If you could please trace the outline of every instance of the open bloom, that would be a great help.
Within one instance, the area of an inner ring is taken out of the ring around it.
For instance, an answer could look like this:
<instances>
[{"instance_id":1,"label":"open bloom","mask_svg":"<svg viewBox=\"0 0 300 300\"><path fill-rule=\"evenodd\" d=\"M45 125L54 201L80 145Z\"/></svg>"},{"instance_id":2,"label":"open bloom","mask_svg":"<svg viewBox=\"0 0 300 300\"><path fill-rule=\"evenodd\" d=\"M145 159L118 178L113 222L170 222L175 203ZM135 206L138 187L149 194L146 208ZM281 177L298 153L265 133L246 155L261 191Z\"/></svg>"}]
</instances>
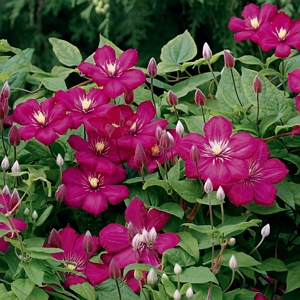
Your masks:
<instances>
[{"instance_id":1,"label":"open bloom","mask_svg":"<svg viewBox=\"0 0 300 300\"><path fill-rule=\"evenodd\" d=\"M298 50L300 49L300 20L292 21L288 15L281 11L272 17L271 22L264 23L261 27L261 30L259 31L260 45L263 51L268 51L275 48L275 56L279 57L284 58L288 57L291 53L290 47L293 47Z\"/></svg>"},{"instance_id":2,"label":"open bloom","mask_svg":"<svg viewBox=\"0 0 300 300\"><path fill-rule=\"evenodd\" d=\"M199 175L205 182L209 178L212 182L214 187L221 186L225 183L233 179L240 179L248 177L248 167L246 159L252 156L256 148L256 139L247 133L239 132L241 133L232 134L232 123L223 117L212 117L204 126L204 130L205 136L197 133L189 133L181 139L179 146L179 154L185 162L186 170L186 177L199 179ZM196 163L191 159L190 152L193 145L197 147L200 153L200 160Z\"/></svg>"},{"instance_id":3,"label":"open bloom","mask_svg":"<svg viewBox=\"0 0 300 300\"><path fill-rule=\"evenodd\" d=\"M158 267L161 262L161 254L168 249L175 247L179 243L180 239L179 236L174 233L168 233L158 234L162 229L170 218L169 214L153 208L147 211L142 201L137 198L134 198L126 209L125 214L126 222L130 223L128 228L119 224L109 224L99 232L101 246L109 253L101 255L101 259L105 262L113 257L116 261L121 269L132 263L146 263Z\"/></svg>"},{"instance_id":4,"label":"open bloom","mask_svg":"<svg viewBox=\"0 0 300 300\"><path fill-rule=\"evenodd\" d=\"M247 205L254 201L257 205L269 206L273 205L276 196L277 190L274 184L281 182L287 174L288 170L284 164L278 158L269 158L270 155L267 144L262 140L258 139L257 149L251 158L247 159L248 167L248 174L247 178L242 179L230 182L224 187L227 195L233 204L238 205Z\"/></svg>"},{"instance_id":5,"label":"open bloom","mask_svg":"<svg viewBox=\"0 0 300 300\"><path fill-rule=\"evenodd\" d=\"M259 44L259 37L257 33L263 24L270 21L273 16L277 11L277 7L273 5L267 4L263 4L260 11L258 6L254 4L250 4L245 6L242 12L242 16L244 17L244 20L233 16L230 20L228 27L235 32L234 37L237 42L245 40L251 40L257 44Z\"/></svg>"},{"instance_id":6,"label":"open bloom","mask_svg":"<svg viewBox=\"0 0 300 300\"><path fill-rule=\"evenodd\" d=\"M89 167L82 165L81 168L70 168L64 171L62 175L62 181L66 187L66 195L64 202L68 205L75 208L80 208L93 214L96 216L100 213L108 208L108 202L111 204L117 204L129 196L129 191L127 187L123 185L117 185L125 179L125 170L118 170L114 174L110 174L102 172L97 172Z\"/></svg>"},{"instance_id":7,"label":"open bloom","mask_svg":"<svg viewBox=\"0 0 300 300\"><path fill-rule=\"evenodd\" d=\"M67 289L70 285L82 283L88 280L93 286L100 283L109 278L108 271L108 265L89 262L90 258L99 250L99 239L95 237L91 237L93 246L90 252L87 253L84 249L84 241L86 234L78 235L74 229L72 229L68 224L67 227L56 233L56 237L52 239L49 239L49 244L44 245L47 247L56 247L60 248L64 251L50 254L56 259L64 261L64 267L82 274L64 272L65 279L63 286Z\"/></svg>"},{"instance_id":8,"label":"open bloom","mask_svg":"<svg viewBox=\"0 0 300 300\"><path fill-rule=\"evenodd\" d=\"M63 134L72 126L72 121L68 115L66 115L66 110L64 106L60 104L56 104L55 98L49 98L40 103L39 103L34 99L29 99L24 103L17 105L13 113L14 121L24 126L20 127L20 135L23 140L28 140L34 137L43 144L47 146L53 143L56 139L60 138L58 134Z\"/></svg>"},{"instance_id":9,"label":"open bloom","mask_svg":"<svg viewBox=\"0 0 300 300\"><path fill-rule=\"evenodd\" d=\"M115 98L123 94L128 90L133 90L145 82L146 78L144 74L141 70L133 69L131 68L138 62L138 55L137 50L131 49L124 51L117 59L115 51L111 46L106 45L97 49L93 57L96 65L87 62L83 62L77 67L81 72L87 76L92 78L95 83L99 86L103 86L103 90L106 95L111 98Z\"/></svg>"}]
</instances>

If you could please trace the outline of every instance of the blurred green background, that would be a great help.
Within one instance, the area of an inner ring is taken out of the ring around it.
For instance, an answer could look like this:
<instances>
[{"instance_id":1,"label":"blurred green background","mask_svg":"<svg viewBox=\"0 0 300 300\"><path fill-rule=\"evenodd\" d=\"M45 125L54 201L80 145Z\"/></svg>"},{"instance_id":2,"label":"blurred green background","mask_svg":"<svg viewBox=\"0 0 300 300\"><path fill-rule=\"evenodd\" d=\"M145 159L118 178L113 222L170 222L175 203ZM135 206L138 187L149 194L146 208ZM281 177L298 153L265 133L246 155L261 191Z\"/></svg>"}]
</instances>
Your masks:
<instances>
[{"instance_id":1,"label":"blurred green background","mask_svg":"<svg viewBox=\"0 0 300 300\"><path fill-rule=\"evenodd\" d=\"M30 48L35 48L33 63L46 71L51 70L52 66L58 63L53 53L48 38L55 37L66 40L77 46L85 58L95 51L98 45L100 33L122 49L134 48L139 51L139 66L146 66L150 58L154 56L159 63L160 50L169 40L188 29L198 45L198 58L202 57L202 45L207 41L214 53L228 48L237 56L242 53L253 54L257 49L253 44L247 41L238 44L234 42L233 34L228 28L228 23L232 15L241 17L241 12L244 6L250 3L254 3L260 6L263 3L269 3L277 6L295 19L300 16L300 5L298 0L258 0L254 1L238 0L0 0L0 39L7 39L10 45L23 49Z\"/></svg>"}]
</instances>

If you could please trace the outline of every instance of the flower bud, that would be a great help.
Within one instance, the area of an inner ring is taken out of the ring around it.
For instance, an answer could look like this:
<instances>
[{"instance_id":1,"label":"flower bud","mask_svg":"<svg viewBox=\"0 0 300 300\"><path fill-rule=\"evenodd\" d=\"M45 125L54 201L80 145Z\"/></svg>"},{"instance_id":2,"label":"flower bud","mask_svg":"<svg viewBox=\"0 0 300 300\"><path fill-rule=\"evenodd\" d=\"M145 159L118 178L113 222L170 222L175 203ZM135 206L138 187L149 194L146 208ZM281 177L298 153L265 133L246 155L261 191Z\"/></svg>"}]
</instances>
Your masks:
<instances>
[{"instance_id":1,"label":"flower bud","mask_svg":"<svg viewBox=\"0 0 300 300\"><path fill-rule=\"evenodd\" d=\"M193 290L191 287L189 287L186 293L186 297L189 299L194 295Z\"/></svg>"},{"instance_id":2,"label":"flower bud","mask_svg":"<svg viewBox=\"0 0 300 300\"><path fill-rule=\"evenodd\" d=\"M135 269L134 272L134 278L139 281L141 281L143 277L143 274L141 270Z\"/></svg>"},{"instance_id":3,"label":"flower bud","mask_svg":"<svg viewBox=\"0 0 300 300\"><path fill-rule=\"evenodd\" d=\"M168 275L165 273L163 273L162 278L164 278L168 280L169 280Z\"/></svg>"},{"instance_id":4,"label":"flower bud","mask_svg":"<svg viewBox=\"0 0 300 300\"><path fill-rule=\"evenodd\" d=\"M132 246L135 251L138 249L141 244L141 235L138 233L137 233L132 240Z\"/></svg>"},{"instance_id":5,"label":"flower bud","mask_svg":"<svg viewBox=\"0 0 300 300\"><path fill-rule=\"evenodd\" d=\"M17 160L16 160L13 165L11 169L12 172L15 173L22 171L21 170L20 166Z\"/></svg>"},{"instance_id":6,"label":"flower bud","mask_svg":"<svg viewBox=\"0 0 300 300\"><path fill-rule=\"evenodd\" d=\"M170 137L170 134L165 130L163 130L161 137L159 142L161 147L164 149L166 149L170 147L171 147L173 141L172 140Z\"/></svg>"},{"instance_id":7,"label":"flower bud","mask_svg":"<svg viewBox=\"0 0 300 300\"><path fill-rule=\"evenodd\" d=\"M228 245L231 246L235 245L236 241L236 239L234 238L230 238L228 242Z\"/></svg>"},{"instance_id":8,"label":"flower bud","mask_svg":"<svg viewBox=\"0 0 300 300\"><path fill-rule=\"evenodd\" d=\"M200 152L196 145L193 145L191 148L190 153L190 157L193 162L198 163L200 159Z\"/></svg>"},{"instance_id":9,"label":"flower bud","mask_svg":"<svg viewBox=\"0 0 300 300\"><path fill-rule=\"evenodd\" d=\"M134 94L133 90L127 90L124 94L124 100L127 105L129 105L133 103L134 99Z\"/></svg>"},{"instance_id":10,"label":"flower bud","mask_svg":"<svg viewBox=\"0 0 300 300\"><path fill-rule=\"evenodd\" d=\"M66 186L63 184L61 184L57 189L55 193L55 197L58 202L63 202L66 198Z\"/></svg>"},{"instance_id":11,"label":"flower bud","mask_svg":"<svg viewBox=\"0 0 300 300\"><path fill-rule=\"evenodd\" d=\"M172 148L174 146L175 142L174 138L170 132L168 131L167 130L167 135L169 139L169 144L170 142L169 147Z\"/></svg>"},{"instance_id":12,"label":"flower bud","mask_svg":"<svg viewBox=\"0 0 300 300\"><path fill-rule=\"evenodd\" d=\"M206 60L210 60L212 56L212 52L208 44L208 43L205 42L203 46L203 52L202 50L203 58L205 58Z\"/></svg>"},{"instance_id":13,"label":"flower bud","mask_svg":"<svg viewBox=\"0 0 300 300\"><path fill-rule=\"evenodd\" d=\"M174 300L180 300L181 299L181 295L178 289L176 289L173 296Z\"/></svg>"},{"instance_id":14,"label":"flower bud","mask_svg":"<svg viewBox=\"0 0 300 300\"><path fill-rule=\"evenodd\" d=\"M134 157L134 161L137 167L139 167L141 169L147 165L147 159L146 154L144 149L140 143L137 143L137 145L135 151Z\"/></svg>"},{"instance_id":15,"label":"flower bud","mask_svg":"<svg viewBox=\"0 0 300 300\"><path fill-rule=\"evenodd\" d=\"M182 270L182 269L178 263L175 263L174 269L174 273L177 275L181 274Z\"/></svg>"},{"instance_id":16,"label":"flower bud","mask_svg":"<svg viewBox=\"0 0 300 300\"><path fill-rule=\"evenodd\" d=\"M11 197L10 196L10 191L8 186L6 184L2 190L2 194L5 196Z\"/></svg>"},{"instance_id":17,"label":"flower bud","mask_svg":"<svg viewBox=\"0 0 300 300\"><path fill-rule=\"evenodd\" d=\"M229 51L225 50L224 51L224 62L226 67L231 69L234 68L235 64L235 62L234 58Z\"/></svg>"},{"instance_id":18,"label":"flower bud","mask_svg":"<svg viewBox=\"0 0 300 300\"><path fill-rule=\"evenodd\" d=\"M156 127L155 136L158 141L160 141L162 135L164 130L159 126Z\"/></svg>"},{"instance_id":19,"label":"flower bud","mask_svg":"<svg viewBox=\"0 0 300 300\"><path fill-rule=\"evenodd\" d=\"M24 212L23 212L25 216L28 216L29 214L29 210L27 206L24 210Z\"/></svg>"},{"instance_id":20,"label":"flower bud","mask_svg":"<svg viewBox=\"0 0 300 300\"><path fill-rule=\"evenodd\" d=\"M194 97L195 103L199 105L200 106L204 106L206 101L206 98L202 91L199 89L198 88L195 92L195 96Z\"/></svg>"},{"instance_id":21,"label":"flower bud","mask_svg":"<svg viewBox=\"0 0 300 300\"><path fill-rule=\"evenodd\" d=\"M138 231L135 225L131 222L129 222L128 225L128 236L129 240L132 240L138 232Z\"/></svg>"},{"instance_id":22,"label":"flower bud","mask_svg":"<svg viewBox=\"0 0 300 300\"><path fill-rule=\"evenodd\" d=\"M4 98L9 99L10 95L11 94L9 85L7 81L6 81L3 86L0 94L1 94Z\"/></svg>"},{"instance_id":23,"label":"flower bud","mask_svg":"<svg viewBox=\"0 0 300 300\"><path fill-rule=\"evenodd\" d=\"M94 247L94 243L93 239L89 230L88 229L84 237L82 247L83 245L83 250L87 253L93 252L92 251Z\"/></svg>"},{"instance_id":24,"label":"flower bud","mask_svg":"<svg viewBox=\"0 0 300 300\"><path fill-rule=\"evenodd\" d=\"M61 155L60 153L59 153L56 158L56 162L57 166L61 167L62 165L63 167L64 161L64 160Z\"/></svg>"},{"instance_id":25,"label":"flower bud","mask_svg":"<svg viewBox=\"0 0 300 300\"><path fill-rule=\"evenodd\" d=\"M204 190L207 194L212 192L213 190L213 185L210 179L208 178L205 183L204 186Z\"/></svg>"},{"instance_id":26,"label":"flower bud","mask_svg":"<svg viewBox=\"0 0 300 300\"><path fill-rule=\"evenodd\" d=\"M13 125L10 130L8 134L8 139L9 143L13 146L18 146L20 144L21 140L21 136L19 130L17 126Z\"/></svg>"},{"instance_id":27,"label":"flower bud","mask_svg":"<svg viewBox=\"0 0 300 300\"><path fill-rule=\"evenodd\" d=\"M157 75L157 64L155 58L152 57L149 62L147 68L148 75L153 78Z\"/></svg>"},{"instance_id":28,"label":"flower bud","mask_svg":"<svg viewBox=\"0 0 300 300\"><path fill-rule=\"evenodd\" d=\"M114 258L113 257L109 265L109 274L110 278L115 279L115 280L121 278L121 272L120 268L118 264Z\"/></svg>"},{"instance_id":29,"label":"flower bud","mask_svg":"<svg viewBox=\"0 0 300 300\"><path fill-rule=\"evenodd\" d=\"M10 197L10 203L12 208L13 208L18 205L18 207L16 207L16 209L19 208L20 202L19 204L20 198L19 194L16 188L14 188L13 192Z\"/></svg>"},{"instance_id":30,"label":"flower bud","mask_svg":"<svg viewBox=\"0 0 300 300\"><path fill-rule=\"evenodd\" d=\"M9 161L7 156L5 156L2 161L1 163L1 167L4 171L8 169L9 167Z\"/></svg>"},{"instance_id":31,"label":"flower bud","mask_svg":"<svg viewBox=\"0 0 300 300\"><path fill-rule=\"evenodd\" d=\"M62 242L61 236L59 234L56 229L53 228L51 231L51 232L48 239L48 244L52 247L57 248L61 248Z\"/></svg>"},{"instance_id":32,"label":"flower bud","mask_svg":"<svg viewBox=\"0 0 300 300\"><path fill-rule=\"evenodd\" d=\"M234 255L232 255L229 261L229 267L234 271L238 268L238 264L236 259Z\"/></svg>"},{"instance_id":33,"label":"flower bud","mask_svg":"<svg viewBox=\"0 0 300 300\"><path fill-rule=\"evenodd\" d=\"M0 121L2 121L7 117L8 113L8 99L4 97L4 96L0 94Z\"/></svg>"},{"instance_id":34,"label":"flower bud","mask_svg":"<svg viewBox=\"0 0 300 300\"><path fill-rule=\"evenodd\" d=\"M253 89L256 94L257 92L257 94L262 92L262 82L258 75L257 74L254 78L253 83Z\"/></svg>"},{"instance_id":35,"label":"flower bud","mask_svg":"<svg viewBox=\"0 0 300 300\"><path fill-rule=\"evenodd\" d=\"M175 106L178 104L178 99L176 95L173 91L169 90L167 95L168 97L168 101L170 105Z\"/></svg>"},{"instance_id":36,"label":"flower bud","mask_svg":"<svg viewBox=\"0 0 300 300\"><path fill-rule=\"evenodd\" d=\"M216 194L216 198L221 201L222 200L226 199L225 198L225 194L223 189L220 185L219 187Z\"/></svg>"},{"instance_id":37,"label":"flower bud","mask_svg":"<svg viewBox=\"0 0 300 300\"><path fill-rule=\"evenodd\" d=\"M32 219L35 220L38 218L38 215L35 209L32 214Z\"/></svg>"},{"instance_id":38,"label":"flower bud","mask_svg":"<svg viewBox=\"0 0 300 300\"><path fill-rule=\"evenodd\" d=\"M154 269L155 268L151 268L148 274L147 273L147 277L146 280L149 285L155 285L158 280L157 274L156 273Z\"/></svg>"},{"instance_id":39,"label":"flower bud","mask_svg":"<svg viewBox=\"0 0 300 300\"><path fill-rule=\"evenodd\" d=\"M184 132L184 128L183 125L179 119L176 125L176 133L180 135L178 136L182 136L183 132Z\"/></svg>"},{"instance_id":40,"label":"flower bud","mask_svg":"<svg viewBox=\"0 0 300 300\"><path fill-rule=\"evenodd\" d=\"M268 224L264 226L261 231L261 235L265 238L266 237L270 234L270 225Z\"/></svg>"}]
</instances>

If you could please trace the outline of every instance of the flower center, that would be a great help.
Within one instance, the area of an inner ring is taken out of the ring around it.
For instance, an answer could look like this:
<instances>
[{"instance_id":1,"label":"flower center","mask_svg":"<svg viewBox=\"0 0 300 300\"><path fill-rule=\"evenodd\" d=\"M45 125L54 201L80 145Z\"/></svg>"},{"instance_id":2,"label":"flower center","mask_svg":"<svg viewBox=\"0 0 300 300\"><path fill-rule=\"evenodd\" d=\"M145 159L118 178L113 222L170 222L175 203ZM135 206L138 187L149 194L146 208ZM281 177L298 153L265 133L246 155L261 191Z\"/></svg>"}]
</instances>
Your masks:
<instances>
[{"instance_id":1,"label":"flower center","mask_svg":"<svg viewBox=\"0 0 300 300\"><path fill-rule=\"evenodd\" d=\"M281 41L283 41L287 36L287 30L285 28L281 27L279 31L276 29L277 33L278 36Z\"/></svg>"},{"instance_id":2,"label":"flower center","mask_svg":"<svg viewBox=\"0 0 300 300\"><path fill-rule=\"evenodd\" d=\"M107 64L107 69L110 74L110 75L114 75L114 74L116 70L116 63L107 63L106 66Z\"/></svg>"},{"instance_id":3,"label":"flower center","mask_svg":"<svg viewBox=\"0 0 300 300\"><path fill-rule=\"evenodd\" d=\"M46 117L45 116L41 111L37 111L39 112L34 112L33 115L36 120L41 124L45 124Z\"/></svg>"},{"instance_id":4,"label":"flower center","mask_svg":"<svg viewBox=\"0 0 300 300\"><path fill-rule=\"evenodd\" d=\"M116 128L119 128L121 126L115 123L112 123L111 125Z\"/></svg>"},{"instance_id":5,"label":"flower center","mask_svg":"<svg viewBox=\"0 0 300 300\"><path fill-rule=\"evenodd\" d=\"M129 131L133 132L137 131L136 130L137 125L135 121L130 128Z\"/></svg>"},{"instance_id":6,"label":"flower center","mask_svg":"<svg viewBox=\"0 0 300 300\"><path fill-rule=\"evenodd\" d=\"M158 156L160 154L160 150L158 145L156 144L152 147L151 148L151 155L154 156Z\"/></svg>"},{"instance_id":7,"label":"flower center","mask_svg":"<svg viewBox=\"0 0 300 300\"><path fill-rule=\"evenodd\" d=\"M259 26L260 25L258 20L257 17L255 17L250 20L251 26L255 29L257 29Z\"/></svg>"},{"instance_id":8,"label":"flower center","mask_svg":"<svg viewBox=\"0 0 300 300\"><path fill-rule=\"evenodd\" d=\"M90 107L92 101L89 99L83 98L85 99L81 100L82 108L84 111L88 110Z\"/></svg>"},{"instance_id":9,"label":"flower center","mask_svg":"<svg viewBox=\"0 0 300 300\"><path fill-rule=\"evenodd\" d=\"M71 265L71 263L67 264L66 263L66 268L70 269L71 270L75 270L77 266L78 265L74 262L73 264L73 261Z\"/></svg>"},{"instance_id":10,"label":"flower center","mask_svg":"<svg viewBox=\"0 0 300 300\"><path fill-rule=\"evenodd\" d=\"M99 183L99 179L98 178L89 176L88 179L90 183L90 184L93 188L97 188L97 187Z\"/></svg>"},{"instance_id":11,"label":"flower center","mask_svg":"<svg viewBox=\"0 0 300 300\"><path fill-rule=\"evenodd\" d=\"M219 155L222 151L222 149L220 145L218 144L214 144L212 148L213 151L215 155Z\"/></svg>"},{"instance_id":12,"label":"flower center","mask_svg":"<svg viewBox=\"0 0 300 300\"><path fill-rule=\"evenodd\" d=\"M102 152L105 148L105 145L103 140L101 140L101 141L96 143L95 147L97 152L102 153Z\"/></svg>"}]
</instances>

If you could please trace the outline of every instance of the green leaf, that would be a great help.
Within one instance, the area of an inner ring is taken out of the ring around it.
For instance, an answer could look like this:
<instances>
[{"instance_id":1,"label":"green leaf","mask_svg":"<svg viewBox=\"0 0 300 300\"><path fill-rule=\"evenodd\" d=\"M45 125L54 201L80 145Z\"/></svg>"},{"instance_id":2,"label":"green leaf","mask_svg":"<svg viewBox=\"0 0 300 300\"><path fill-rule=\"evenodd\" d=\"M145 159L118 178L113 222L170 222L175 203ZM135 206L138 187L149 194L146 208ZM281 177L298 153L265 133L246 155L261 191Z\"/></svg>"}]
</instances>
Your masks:
<instances>
[{"instance_id":1,"label":"green leaf","mask_svg":"<svg viewBox=\"0 0 300 300\"><path fill-rule=\"evenodd\" d=\"M177 71L183 71L183 69L182 65L174 62L164 61L163 62L159 62L157 66L157 73L161 75L167 73Z\"/></svg>"},{"instance_id":2,"label":"green leaf","mask_svg":"<svg viewBox=\"0 0 300 300\"><path fill-rule=\"evenodd\" d=\"M171 193L171 189L169 183L163 180L161 180L154 178L150 178L150 179L146 181L142 188L144 190L151 186L159 186L163 188L169 194Z\"/></svg>"},{"instance_id":3,"label":"green leaf","mask_svg":"<svg viewBox=\"0 0 300 300\"><path fill-rule=\"evenodd\" d=\"M217 284L218 284L218 281L209 268L200 266L201 267L190 267L186 269L180 274L179 281L182 282L187 282L193 284L200 284L209 282L213 282ZM174 276L170 276L170 280L175 281L177 281L177 276L172 275Z\"/></svg>"},{"instance_id":4,"label":"green leaf","mask_svg":"<svg viewBox=\"0 0 300 300\"><path fill-rule=\"evenodd\" d=\"M163 62L165 61L168 62L180 63L188 61L192 59L196 56L197 52L197 47L195 42L192 37L188 31L185 31L184 33L177 36L173 39L168 42L165 46L163 46L160 57Z\"/></svg>"},{"instance_id":5,"label":"green leaf","mask_svg":"<svg viewBox=\"0 0 300 300\"><path fill-rule=\"evenodd\" d=\"M292 268L289 272L288 270L287 279L287 287L285 293L288 293L296 289L300 288L300 266L296 266L298 267Z\"/></svg>"},{"instance_id":6,"label":"green leaf","mask_svg":"<svg viewBox=\"0 0 300 300\"><path fill-rule=\"evenodd\" d=\"M166 263L174 265L177 263L182 267L184 268L185 267L194 265L196 263L196 259L191 255L186 252L186 251L179 247L175 247L177 248L172 248L165 251L163 254L162 264L165 265Z\"/></svg>"},{"instance_id":7,"label":"green leaf","mask_svg":"<svg viewBox=\"0 0 300 300\"><path fill-rule=\"evenodd\" d=\"M263 261L261 265L257 266L259 269L267 271L284 272L288 270L284 263L284 262L279 259L275 258L269 258L264 261Z\"/></svg>"},{"instance_id":8,"label":"green leaf","mask_svg":"<svg viewBox=\"0 0 300 300\"><path fill-rule=\"evenodd\" d=\"M296 171L295 175L299 175L300 173L300 158L299 156L292 153L288 153L287 155L282 158L283 159L288 161L292 163L297 167L297 171Z\"/></svg>"},{"instance_id":9,"label":"green leaf","mask_svg":"<svg viewBox=\"0 0 300 300\"><path fill-rule=\"evenodd\" d=\"M259 125L259 130L261 134L261 136L263 136L270 126L274 124L275 123L280 120L280 118L284 115L281 113L278 114L265 116L262 120Z\"/></svg>"},{"instance_id":10,"label":"green leaf","mask_svg":"<svg viewBox=\"0 0 300 300\"><path fill-rule=\"evenodd\" d=\"M55 92L59 90L63 90L66 91L67 89L67 87L65 83L64 79L60 78L54 78L44 77L40 79L42 83L48 90Z\"/></svg>"},{"instance_id":11,"label":"green leaf","mask_svg":"<svg viewBox=\"0 0 300 300\"><path fill-rule=\"evenodd\" d=\"M264 206L258 205L254 203L252 203L246 206L247 210L251 211L251 212L263 215L267 215L272 214L286 210L278 206L277 202L275 201L273 206Z\"/></svg>"},{"instance_id":12,"label":"green leaf","mask_svg":"<svg viewBox=\"0 0 300 300\"><path fill-rule=\"evenodd\" d=\"M66 41L56 38L49 38L49 42L50 42L53 48L53 50L56 56L61 63L67 66L76 66L81 63L82 59L82 57L78 48L70 43Z\"/></svg>"},{"instance_id":13,"label":"green leaf","mask_svg":"<svg viewBox=\"0 0 300 300\"><path fill-rule=\"evenodd\" d=\"M189 232L184 231L182 232L177 233L180 237L180 241L178 245L183 249L189 254L195 258L196 262L200 261L199 260L199 250L198 243L197 239L192 236Z\"/></svg>"},{"instance_id":14,"label":"green leaf","mask_svg":"<svg viewBox=\"0 0 300 300\"><path fill-rule=\"evenodd\" d=\"M238 267L248 267L260 265L261 263L250 256L242 252L237 252L233 250L227 250L229 249L224 250L221 261L221 265L229 267L229 261L232 255L234 255L238 263Z\"/></svg>"},{"instance_id":15,"label":"green leaf","mask_svg":"<svg viewBox=\"0 0 300 300\"><path fill-rule=\"evenodd\" d=\"M183 120L186 125L187 128L190 133L203 133L203 129L204 123L203 118L200 116L186 116L179 119Z\"/></svg>"},{"instance_id":16,"label":"green leaf","mask_svg":"<svg viewBox=\"0 0 300 300\"><path fill-rule=\"evenodd\" d=\"M254 56L249 55L245 55L238 58L235 58L236 61L239 61L244 64L254 65L258 65L263 68L264 67L264 63L261 60Z\"/></svg>"},{"instance_id":17,"label":"green leaf","mask_svg":"<svg viewBox=\"0 0 300 300\"><path fill-rule=\"evenodd\" d=\"M191 179L187 178L185 179L180 181L169 179L168 181L170 185L177 194L185 200L191 203L196 203L199 198L201 194L201 188L198 181Z\"/></svg>"},{"instance_id":18,"label":"green leaf","mask_svg":"<svg viewBox=\"0 0 300 300\"><path fill-rule=\"evenodd\" d=\"M94 288L90 283L86 282L79 284L71 285L70 288L72 290L85 299L93 300L97 298L97 296L96 292Z\"/></svg>"},{"instance_id":19,"label":"green leaf","mask_svg":"<svg viewBox=\"0 0 300 300\"><path fill-rule=\"evenodd\" d=\"M100 33L100 38L98 47L100 48L101 47L105 45L109 45L110 46L116 51L116 55L117 57L120 56L120 55L123 51L112 42L106 38L102 35Z\"/></svg>"},{"instance_id":20,"label":"green leaf","mask_svg":"<svg viewBox=\"0 0 300 300\"><path fill-rule=\"evenodd\" d=\"M27 300L28 298L28 297L34 288L35 285L34 284L30 279L18 279L14 281L13 281L11 285L11 288L15 295L17 295L18 299L23 300Z\"/></svg>"},{"instance_id":21,"label":"green leaf","mask_svg":"<svg viewBox=\"0 0 300 300\"><path fill-rule=\"evenodd\" d=\"M26 249L28 250L26 251L33 251L45 253L54 253L63 252L65 251L59 248L52 248L36 247L31 247Z\"/></svg>"},{"instance_id":22,"label":"green leaf","mask_svg":"<svg viewBox=\"0 0 300 300\"><path fill-rule=\"evenodd\" d=\"M7 40L2 39L1 41L0 39L0 52L12 52L14 53L26 61L26 63L30 65L31 63L21 49L20 49L10 46Z\"/></svg>"},{"instance_id":23,"label":"green leaf","mask_svg":"<svg viewBox=\"0 0 300 300\"><path fill-rule=\"evenodd\" d=\"M53 205L49 205L43 212L40 216L36 222L36 225L37 227L43 224L47 219L51 213L53 208Z\"/></svg>"},{"instance_id":24,"label":"green leaf","mask_svg":"<svg viewBox=\"0 0 300 300\"><path fill-rule=\"evenodd\" d=\"M296 195L295 190L293 186L296 186L297 190L299 185L292 182L288 182L286 179L281 182L275 185L277 189L277 195L288 205L294 209L295 209L295 202L294 195Z\"/></svg>"},{"instance_id":25,"label":"green leaf","mask_svg":"<svg viewBox=\"0 0 300 300\"><path fill-rule=\"evenodd\" d=\"M30 295L30 299L35 300L47 300L49 299L49 295L42 289L37 287L35 287L31 293Z\"/></svg>"},{"instance_id":26,"label":"green leaf","mask_svg":"<svg viewBox=\"0 0 300 300\"><path fill-rule=\"evenodd\" d=\"M184 211L182 207L177 203L169 202L165 203L164 203L159 207L154 207L157 209L161 211L166 212L172 215L176 216L181 219L182 219L184 215Z\"/></svg>"},{"instance_id":27,"label":"green leaf","mask_svg":"<svg viewBox=\"0 0 300 300\"><path fill-rule=\"evenodd\" d=\"M279 134L277 133L282 129L286 129L286 130L290 128L295 126L296 125L300 125L300 116L296 116L298 117L294 117L288 120L286 124L281 126L277 126L275 129L275 134Z\"/></svg>"},{"instance_id":28,"label":"green leaf","mask_svg":"<svg viewBox=\"0 0 300 300\"><path fill-rule=\"evenodd\" d=\"M20 263L20 267L23 267L27 275L32 282L39 286L42 286L43 282L44 271L40 270L43 268L43 264L39 261L35 259L33 259L29 262L22 262Z\"/></svg>"}]
</instances>

